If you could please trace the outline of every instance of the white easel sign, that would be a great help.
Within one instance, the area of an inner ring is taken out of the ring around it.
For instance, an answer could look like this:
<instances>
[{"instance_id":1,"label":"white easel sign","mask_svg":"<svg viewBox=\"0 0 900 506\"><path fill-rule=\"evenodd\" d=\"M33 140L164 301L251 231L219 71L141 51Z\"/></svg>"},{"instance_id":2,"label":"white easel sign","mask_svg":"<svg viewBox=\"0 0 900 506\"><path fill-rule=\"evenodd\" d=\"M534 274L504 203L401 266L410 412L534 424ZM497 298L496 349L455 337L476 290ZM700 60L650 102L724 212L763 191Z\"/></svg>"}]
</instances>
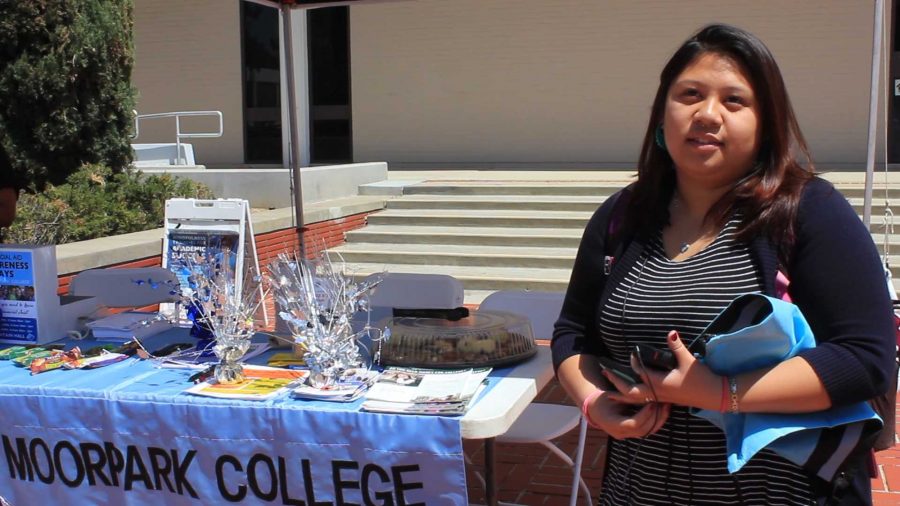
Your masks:
<instances>
[{"instance_id":1,"label":"white easel sign","mask_svg":"<svg viewBox=\"0 0 900 506\"><path fill-rule=\"evenodd\" d=\"M248 201L240 199L203 200L199 199L170 199L166 201L165 232L162 263L164 267L174 272L180 283L183 294L190 290L189 277L198 258L212 258L223 263L219 268L226 269L234 281L236 299L240 297L247 268L252 268L256 274L260 273ZM173 305L161 305L160 311L171 315L175 311ZM174 315L182 320L185 315Z\"/></svg>"}]
</instances>

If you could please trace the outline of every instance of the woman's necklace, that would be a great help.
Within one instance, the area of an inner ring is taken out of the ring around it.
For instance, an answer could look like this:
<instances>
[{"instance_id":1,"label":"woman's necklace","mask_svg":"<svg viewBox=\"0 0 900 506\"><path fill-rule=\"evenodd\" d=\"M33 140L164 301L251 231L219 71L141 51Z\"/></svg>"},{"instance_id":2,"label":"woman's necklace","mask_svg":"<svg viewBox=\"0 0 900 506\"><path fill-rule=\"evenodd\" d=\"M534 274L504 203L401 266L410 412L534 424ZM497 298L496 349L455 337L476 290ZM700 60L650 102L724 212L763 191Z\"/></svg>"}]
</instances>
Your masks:
<instances>
[{"instance_id":1,"label":"woman's necklace","mask_svg":"<svg viewBox=\"0 0 900 506\"><path fill-rule=\"evenodd\" d=\"M680 242L678 250L679 250L679 254L685 254L691 247L697 241L705 235L701 232L701 233L691 241L684 241ZM680 198L677 192L673 194L672 200L672 204L673 210L678 209L681 203Z\"/></svg>"}]
</instances>

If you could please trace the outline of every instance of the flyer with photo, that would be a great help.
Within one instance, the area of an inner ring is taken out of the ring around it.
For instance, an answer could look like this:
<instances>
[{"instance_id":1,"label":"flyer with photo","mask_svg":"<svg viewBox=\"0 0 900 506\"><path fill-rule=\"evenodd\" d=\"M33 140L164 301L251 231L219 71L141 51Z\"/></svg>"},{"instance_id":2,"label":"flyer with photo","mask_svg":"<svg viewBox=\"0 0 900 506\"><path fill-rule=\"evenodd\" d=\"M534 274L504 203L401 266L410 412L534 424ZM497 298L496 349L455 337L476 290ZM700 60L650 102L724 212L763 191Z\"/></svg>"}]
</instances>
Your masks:
<instances>
[{"instance_id":1,"label":"flyer with photo","mask_svg":"<svg viewBox=\"0 0 900 506\"><path fill-rule=\"evenodd\" d=\"M222 231L196 230L174 230L169 233L168 248L166 255L166 265L168 269L175 273L183 289L188 288L190 284L188 279L192 273L190 268L206 261L209 255L218 261L234 275L236 269L239 237L237 233Z\"/></svg>"},{"instance_id":2,"label":"flyer with photo","mask_svg":"<svg viewBox=\"0 0 900 506\"><path fill-rule=\"evenodd\" d=\"M218 268L226 269L228 279L234 279L237 272L239 234L226 231L198 230L170 230L168 237L168 243L164 266L174 273L179 283L182 296L189 297L192 293L193 287L190 279L192 274L211 259L219 263ZM181 322L187 322L187 306L181 306L177 315L171 315ZM163 313L171 313L173 309L160 307Z\"/></svg>"},{"instance_id":3,"label":"flyer with photo","mask_svg":"<svg viewBox=\"0 0 900 506\"><path fill-rule=\"evenodd\" d=\"M384 370L366 394L366 399L361 408L368 411L448 415L456 415L463 414L482 389L491 369L487 368L449 370L390 367Z\"/></svg>"},{"instance_id":4,"label":"flyer with photo","mask_svg":"<svg viewBox=\"0 0 900 506\"><path fill-rule=\"evenodd\" d=\"M16 340L25 343L36 342L38 333L38 308L35 299L35 275L32 252L16 250L0 250L0 339Z\"/></svg>"}]
</instances>

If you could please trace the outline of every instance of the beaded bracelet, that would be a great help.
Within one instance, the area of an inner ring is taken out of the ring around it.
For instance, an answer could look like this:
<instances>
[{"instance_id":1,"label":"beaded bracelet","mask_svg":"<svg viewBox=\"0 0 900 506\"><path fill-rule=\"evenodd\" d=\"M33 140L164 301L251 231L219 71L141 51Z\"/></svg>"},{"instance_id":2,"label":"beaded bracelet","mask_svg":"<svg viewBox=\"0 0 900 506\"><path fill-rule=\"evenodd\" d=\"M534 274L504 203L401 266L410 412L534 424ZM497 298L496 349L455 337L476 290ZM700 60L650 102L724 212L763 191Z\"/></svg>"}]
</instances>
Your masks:
<instances>
[{"instance_id":1,"label":"beaded bracelet","mask_svg":"<svg viewBox=\"0 0 900 506\"><path fill-rule=\"evenodd\" d=\"M590 426L597 429L602 429L599 425L594 422L590 415L590 406L598 397L604 393L603 390L597 389L586 397L583 402L581 408L582 414Z\"/></svg>"},{"instance_id":2,"label":"beaded bracelet","mask_svg":"<svg viewBox=\"0 0 900 506\"><path fill-rule=\"evenodd\" d=\"M729 412L735 414L739 412L738 388L737 381L736 377L733 376L728 378L729 379L730 403L730 408Z\"/></svg>"}]
</instances>

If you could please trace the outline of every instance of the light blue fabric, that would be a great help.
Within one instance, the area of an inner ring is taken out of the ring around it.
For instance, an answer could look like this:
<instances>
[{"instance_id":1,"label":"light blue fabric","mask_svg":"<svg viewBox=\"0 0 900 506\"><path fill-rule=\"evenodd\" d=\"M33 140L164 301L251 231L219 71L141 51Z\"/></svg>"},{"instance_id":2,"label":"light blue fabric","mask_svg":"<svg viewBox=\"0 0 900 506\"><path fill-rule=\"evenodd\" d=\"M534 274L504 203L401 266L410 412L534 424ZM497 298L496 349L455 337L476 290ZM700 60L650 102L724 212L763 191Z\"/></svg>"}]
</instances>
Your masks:
<instances>
[{"instance_id":1,"label":"light blue fabric","mask_svg":"<svg viewBox=\"0 0 900 506\"><path fill-rule=\"evenodd\" d=\"M822 429L847 424L856 424L848 428L847 439L862 431L862 422L880 419L866 401L813 413L791 414L744 413L727 414L706 410L695 410L695 414L710 421L726 433L728 472L736 472L760 450L767 448L798 465L804 465L814 450ZM757 304L766 308L768 315L761 322L711 337L707 344L704 362L717 374L730 376L776 364L816 346L812 330L796 305L760 294L749 294L737 298L710 325L711 330L719 326L722 316L741 306ZM852 448L844 447L835 451L833 459L816 472L825 479L830 480L845 456Z\"/></svg>"},{"instance_id":2,"label":"light blue fabric","mask_svg":"<svg viewBox=\"0 0 900 506\"><path fill-rule=\"evenodd\" d=\"M340 502L365 503L364 494L376 505L390 499L393 503L466 504L466 487L459 418L360 413L359 402L348 404L301 401L285 396L261 402L206 398L183 393L193 371L154 368L148 361L128 360L97 370L53 371L33 376L8 361L0 361L0 494L13 504L105 504L132 505L155 504L188 505L222 504L243 493L240 504L310 504L315 501ZM174 472L165 464L186 461L184 477L198 496L194 498L174 480ZM55 453L59 468L50 484L41 482L38 472L50 472L43 455ZM150 350L168 341L189 340L175 331L154 338ZM115 451L105 451L107 442L121 453L118 474L106 462ZM27 448L35 443L36 461L18 446L20 440ZM139 460L146 469L147 482L141 477ZM93 472L84 465L78 467L89 459L95 464ZM133 472L129 488L124 483L129 470ZM116 484L102 483L116 474ZM70 487L63 478L78 483Z\"/></svg>"}]
</instances>

